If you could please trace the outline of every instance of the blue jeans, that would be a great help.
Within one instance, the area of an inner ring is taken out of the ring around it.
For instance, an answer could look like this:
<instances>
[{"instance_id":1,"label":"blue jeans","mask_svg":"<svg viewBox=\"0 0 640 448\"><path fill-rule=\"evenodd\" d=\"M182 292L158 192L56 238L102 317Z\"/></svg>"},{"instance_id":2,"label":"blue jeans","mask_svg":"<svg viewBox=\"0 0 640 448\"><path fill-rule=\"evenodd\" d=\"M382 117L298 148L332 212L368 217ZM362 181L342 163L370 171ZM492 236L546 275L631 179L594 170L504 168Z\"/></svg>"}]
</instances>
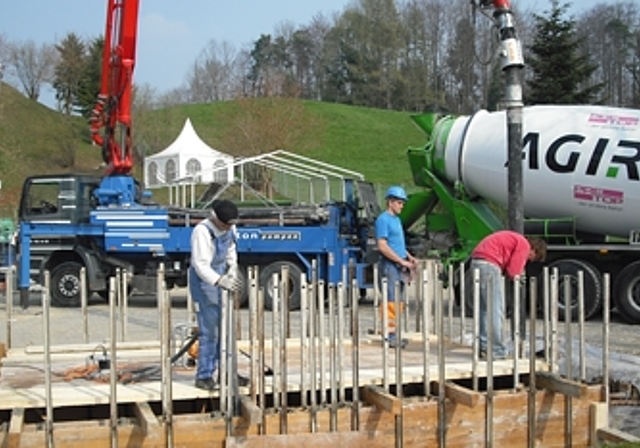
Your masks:
<instances>
[{"instance_id":1,"label":"blue jeans","mask_svg":"<svg viewBox=\"0 0 640 448\"><path fill-rule=\"evenodd\" d=\"M480 277L480 311L479 322L480 330L479 339L480 350L487 351L487 341L488 329L492 338L494 357L504 357L507 353L506 343L503 332L503 328L505 316L504 281L501 270L498 266L484 260L474 259L471 263L471 274L478 268ZM492 328L487 329L487 314L488 308L487 304L490 299L492 302ZM492 297L487 297L490 289Z\"/></svg>"},{"instance_id":2,"label":"blue jeans","mask_svg":"<svg viewBox=\"0 0 640 448\"><path fill-rule=\"evenodd\" d=\"M220 359L220 343L221 311L221 292L219 287L213 286L201 281L195 273L192 267L189 270L189 287L192 298L197 307L197 320L199 331L199 342L196 379L208 379L212 378L214 371L218 368Z\"/></svg>"},{"instance_id":3,"label":"blue jeans","mask_svg":"<svg viewBox=\"0 0 640 448\"><path fill-rule=\"evenodd\" d=\"M401 268L397 264L390 261L383 257L382 257L379 263L379 289L382 293L382 279L386 277L387 281L387 298L388 302L396 302L396 287L399 283L400 295L399 301L403 301L404 285L404 280Z\"/></svg>"}]
</instances>

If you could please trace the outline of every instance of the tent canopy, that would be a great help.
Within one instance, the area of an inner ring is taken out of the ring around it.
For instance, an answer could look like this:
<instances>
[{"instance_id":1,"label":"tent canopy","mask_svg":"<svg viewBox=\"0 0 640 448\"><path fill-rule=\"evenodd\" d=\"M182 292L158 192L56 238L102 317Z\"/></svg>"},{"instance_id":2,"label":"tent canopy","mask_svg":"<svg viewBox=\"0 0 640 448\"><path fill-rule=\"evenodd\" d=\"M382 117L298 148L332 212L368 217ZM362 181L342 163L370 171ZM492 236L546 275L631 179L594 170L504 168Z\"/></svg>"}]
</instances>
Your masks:
<instances>
[{"instance_id":1,"label":"tent canopy","mask_svg":"<svg viewBox=\"0 0 640 448\"><path fill-rule=\"evenodd\" d=\"M212 148L202 141L196 132L189 118L187 118L180 134L167 148L153 155L146 157L144 164L145 184L147 188L154 188L185 183L209 183L214 182L225 183L233 178L233 157Z\"/></svg>"}]
</instances>

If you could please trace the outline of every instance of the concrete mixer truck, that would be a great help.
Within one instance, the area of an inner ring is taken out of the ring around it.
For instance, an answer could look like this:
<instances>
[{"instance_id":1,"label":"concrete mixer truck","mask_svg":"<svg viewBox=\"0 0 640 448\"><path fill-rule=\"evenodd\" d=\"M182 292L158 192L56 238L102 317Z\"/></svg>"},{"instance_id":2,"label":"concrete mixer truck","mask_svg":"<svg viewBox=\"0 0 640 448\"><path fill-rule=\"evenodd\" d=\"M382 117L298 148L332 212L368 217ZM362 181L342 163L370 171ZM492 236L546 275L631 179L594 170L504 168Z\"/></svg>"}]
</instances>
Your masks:
<instances>
[{"instance_id":1,"label":"concrete mixer truck","mask_svg":"<svg viewBox=\"0 0 640 448\"><path fill-rule=\"evenodd\" d=\"M585 315L588 319L601 311L603 299L603 273L611 276L613 306L631 323L640 323L640 110L592 106L534 106L524 108L522 157L524 194L525 234L545 237L549 245L546 266L559 269L559 313L562 319L569 311L574 319L579 311L576 296L578 272L582 271L584 277ZM443 116L428 114L413 116L414 121L430 136L425 147L408 149L408 157L415 184L426 189L410 196L402 216L406 228L425 217L419 240L425 250L437 252L454 266L463 266L471 251L482 237L505 226L495 212L508 203L506 113L481 111L471 116ZM564 300L564 279L571 280L572 299ZM528 275L540 275L541 267L534 266Z\"/></svg>"}]
</instances>

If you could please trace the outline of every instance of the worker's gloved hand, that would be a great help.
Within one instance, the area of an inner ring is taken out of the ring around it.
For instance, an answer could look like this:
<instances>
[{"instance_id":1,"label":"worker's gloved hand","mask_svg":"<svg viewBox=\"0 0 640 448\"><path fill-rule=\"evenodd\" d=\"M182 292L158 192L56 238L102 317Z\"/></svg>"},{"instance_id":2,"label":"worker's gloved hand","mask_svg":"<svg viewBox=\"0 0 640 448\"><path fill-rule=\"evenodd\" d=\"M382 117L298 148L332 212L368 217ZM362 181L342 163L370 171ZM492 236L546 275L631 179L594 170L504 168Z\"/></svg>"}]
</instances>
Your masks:
<instances>
[{"instance_id":1,"label":"worker's gloved hand","mask_svg":"<svg viewBox=\"0 0 640 448\"><path fill-rule=\"evenodd\" d=\"M216 285L228 291L233 292L240 290L242 285L240 279L235 276L231 275L228 273L220 277Z\"/></svg>"}]
</instances>

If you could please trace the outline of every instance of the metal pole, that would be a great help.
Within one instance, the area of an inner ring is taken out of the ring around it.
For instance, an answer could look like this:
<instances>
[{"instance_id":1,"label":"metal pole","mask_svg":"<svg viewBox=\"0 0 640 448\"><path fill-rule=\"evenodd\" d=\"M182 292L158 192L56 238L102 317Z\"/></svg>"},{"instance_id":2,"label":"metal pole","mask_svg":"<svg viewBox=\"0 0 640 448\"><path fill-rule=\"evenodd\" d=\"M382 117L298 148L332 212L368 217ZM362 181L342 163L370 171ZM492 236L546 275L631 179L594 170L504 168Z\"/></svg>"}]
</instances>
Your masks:
<instances>
[{"instance_id":1,"label":"metal pole","mask_svg":"<svg viewBox=\"0 0 640 448\"><path fill-rule=\"evenodd\" d=\"M50 300L49 296L50 286L50 274L48 270L43 274L45 275L44 286L42 293L43 320L44 352L44 362L46 405L45 436L46 446L50 448L54 446L53 441L53 412L52 393L51 352L50 329Z\"/></svg>"},{"instance_id":2,"label":"metal pole","mask_svg":"<svg viewBox=\"0 0 640 448\"><path fill-rule=\"evenodd\" d=\"M360 410L359 393L359 347L360 341L359 330L359 308L358 287L357 280L353 278L351 289L351 300L352 354L352 373L353 377L352 394L352 423L351 427L352 431L359 431L360 427L359 410Z\"/></svg>"},{"instance_id":3,"label":"metal pole","mask_svg":"<svg viewBox=\"0 0 640 448\"><path fill-rule=\"evenodd\" d=\"M572 287L570 275L563 276L564 298L565 343L566 361L566 376L569 381L573 381L573 361L572 338L572 309L571 305L572 301L571 292ZM569 395L565 395L565 433L567 446L572 446L572 430L573 426L572 405L572 397Z\"/></svg>"},{"instance_id":4,"label":"metal pole","mask_svg":"<svg viewBox=\"0 0 640 448\"><path fill-rule=\"evenodd\" d=\"M493 339L494 333L493 329L494 323L494 318L493 313L496 305L493 299L493 285L489 278L486 287L486 334L487 338L486 355L486 371L487 377L486 381L487 385L486 396L486 418L485 425L486 441L485 446L489 447L493 447L493 393ZM503 281L499 283L503 286Z\"/></svg>"},{"instance_id":5,"label":"metal pole","mask_svg":"<svg viewBox=\"0 0 640 448\"><path fill-rule=\"evenodd\" d=\"M9 350L12 346L12 324L13 316L12 318L13 308L13 301L14 267L10 266L6 271L6 287L5 291L6 297L7 318L6 327L7 347Z\"/></svg>"},{"instance_id":6,"label":"metal pole","mask_svg":"<svg viewBox=\"0 0 640 448\"><path fill-rule=\"evenodd\" d=\"M308 308L308 295L306 278L303 272L300 279L301 290L300 293L301 300L300 313L301 326L300 333L300 350L301 362L300 377L301 399L301 406L306 409L308 404L307 398L308 398L307 376L310 368L309 363L309 334L308 321L310 316Z\"/></svg>"},{"instance_id":7,"label":"metal pole","mask_svg":"<svg viewBox=\"0 0 640 448\"><path fill-rule=\"evenodd\" d=\"M325 319L325 309L324 305L325 293L325 285L323 280L318 280L318 315L319 323L320 357L320 375L321 405L325 407L327 403L326 366L326 342Z\"/></svg>"},{"instance_id":8,"label":"metal pole","mask_svg":"<svg viewBox=\"0 0 640 448\"><path fill-rule=\"evenodd\" d=\"M550 280L551 298L550 302L551 308L551 336L550 365L549 367L551 372L556 372L556 365L558 358L558 321L559 317L558 308L559 304L558 295L558 268L553 268Z\"/></svg>"},{"instance_id":9,"label":"metal pole","mask_svg":"<svg viewBox=\"0 0 640 448\"><path fill-rule=\"evenodd\" d=\"M472 373L473 390L478 392L479 386L478 382L479 382L477 370L479 350L480 334L479 330L480 314L480 271L476 267L473 271L473 314L473 340Z\"/></svg>"},{"instance_id":10,"label":"metal pole","mask_svg":"<svg viewBox=\"0 0 640 448\"><path fill-rule=\"evenodd\" d=\"M337 368L338 378L337 378L339 387L338 392L338 403L342 404L345 399L344 368L345 355L344 350L345 310L345 283L339 281L337 292L337 329L336 333L337 353L337 361L338 359Z\"/></svg>"},{"instance_id":11,"label":"metal pole","mask_svg":"<svg viewBox=\"0 0 640 448\"><path fill-rule=\"evenodd\" d=\"M520 329L520 305L521 307L520 298L520 277L517 275L513 282L514 304L513 317L512 321L513 325L513 385L514 391L517 391L519 384L519 372L518 365L520 354L520 342L521 338Z\"/></svg>"},{"instance_id":12,"label":"metal pole","mask_svg":"<svg viewBox=\"0 0 640 448\"><path fill-rule=\"evenodd\" d=\"M121 341L127 341L128 325L128 292L127 277L127 273L126 269L122 269L120 273L121 274L120 279L120 300L121 322ZM171 297L167 296L169 303L170 305L170 298ZM168 328L167 330L169 334L171 330ZM165 284L162 288L166 289Z\"/></svg>"},{"instance_id":13,"label":"metal pole","mask_svg":"<svg viewBox=\"0 0 640 448\"><path fill-rule=\"evenodd\" d=\"M380 297L380 292L378 287L379 279L379 274L378 265L376 262L373 266L373 295L374 293L373 302L373 334L378 335L380 331L379 327Z\"/></svg>"},{"instance_id":14,"label":"metal pole","mask_svg":"<svg viewBox=\"0 0 640 448\"><path fill-rule=\"evenodd\" d=\"M110 347L110 424L111 448L117 448L119 443L118 440L118 423L117 390L116 361L117 318L116 313L116 279L113 277L109 277L109 307L110 329L109 333Z\"/></svg>"},{"instance_id":15,"label":"metal pole","mask_svg":"<svg viewBox=\"0 0 640 448\"><path fill-rule=\"evenodd\" d=\"M388 364L388 346L387 342L389 338L389 334L388 327L389 323L388 308L388 295L387 291L388 285L388 281L386 277L382 277L382 282L382 352L383 374L383 386L385 391L389 393Z\"/></svg>"},{"instance_id":16,"label":"metal pole","mask_svg":"<svg viewBox=\"0 0 640 448\"><path fill-rule=\"evenodd\" d=\"M280 419L280 434L288 434L288 380L287 349L287 338L289 334L289 297L290 293L289 282L289 268L285 265L281 271L281 282L280 292L283 305L280 309L280 321L281 327L280 331L281 343L279 348L280 364L281 373L280 378L281 382L280 387L281 396Z\"/></svg>"},{"instance_id":17,"label":"metal pole","mask_svg":"<svg viewBox=\"0 0 640 448\"><path fill-rule=\"evenodd\" d=\"M431 272L432 262L429 262L422 267L421 281L422 289L422 324L421 328L422 332L423 354L423 392L425 397L429 397L430 393L430 329L431 307L431 296L433 288L433 282Z\"/></svg>"},{"instance_id":18,"label":"metal pole","mask_svg":"<svg viewBox=\"0 0 640 448\"><path fill-rule=\"evenodd\" d=\"M495 7L494 16L498 24L501 44L502 67L506 77L506 89L504 101L506 109L508 144L508 221L510 229L523 234L524 230L524 214L522 160L522 132L523 116L522 83L521 79L524 66L524 61L520 42L516 36L515 21L511 12L507 7L509 3L499 0L494 0L493 3Z\"/></svg>"},{"instance_id":19,"label":"metal pole","mask_svg":"<svg viewBox=\"0 0 640 448\"><path fill-rule=\"evenodd\" d=\"M459 300L460 306L461 326L460 331L460 341L462 344L464 340L464 336L466 329L466 302L466 283L465 274L464 263L460 263L459 268L460 296Z\"/></svg>"},{"instance_id":20,"label":"metal pole","mask_svg":"<svg viewBox=\"0 0 640 448\"><path fill-rule=\"evenodd\" d=\"M536 360L535 351L536 335L537 281L536 277L532 277L530 280L529 306L530 304L529 313L530 318L529 333L529 378L528 421L528 448L534 448L536 445L536 397L537 393L536 386Z\"/></svg>"},{"instance_id":21,"label":"metal pole","mask_svg":"<svg viewBox=\"0 0 640 448\"><path fill-rule=\"evenodd\" d=\"M80 289L81 309L83 320L83 328L84 344L89 343L88 311L88 296L87 291L86 272L86 268L82 267L80 270Z\"/></svg>"},{"instance_id":22,"label":"metal pole","mask_svg":"<svg viewBox=\"0 0 640 448\"><path fill-rule=\"evenodd\" d=\"M435 294L434 298L436 306L436 313L435 318L436 322L438 361L438 427L439 447L446 447L446 401L445 388L446 374L445 365L446 361L444 348L445 344L444 337L444 309L442 301L443 297L442 290L442 285L436 280L439 278L438 271L441 267L437 265L435 275Z\"/></svg>"},{"instance_id":23,"label":"metal pole","mask_svg":"<svg viewBox=\"0 0 640 448\"><path fill-rule=\"evenodd\" d=\"M579 321L578 325L579 337L579 362L580 376L579 374L580 381L586 381L586 354L585 331L585 321L584 298L584 271L578 271L578 301Z\"/></svg>"},{"instance_id":24,"label":"metal pole","mask_svg":"<svg viewBox=\"0 0 640 448\"><path fill-rule=\"evenodd\" d=\"M336 373L336 338L335 305L335 297L336 293L335 286L331 285L329 289L328 307L329 319L329 353L330 375L330 432L337 432L337 396Z\"/></svg>"},{"instance_id":25,"label":"metal pole","mask_svg":"<svg viewBox=\"0 0 640 448\"><path fill-rule=\"evenodd\" d=\"M169 292L163 288L162 292L158 294L158 298L163 300L163 334L162 345L163 349L162 364L162 394L163 416L165 431L166 447L173 447L174 443L173 438L173 423L172 400L172 374L171 351L171 304ZM126 295L123 300L126 302Z\"/></svg>"},{"instance_id":26,"label":"metal pole","mask_svg":"<svg viewBox=\"0 0 640 448\"><path fill-rule=\"evenodd\" d=\"M608 407L610 403L609 370L609 350L610 330L609 326L610 320L610 274L606 272L603 276L603 288L604 292L603 303L603 381L605 401Z\"/></svg>"}]
</instances>

